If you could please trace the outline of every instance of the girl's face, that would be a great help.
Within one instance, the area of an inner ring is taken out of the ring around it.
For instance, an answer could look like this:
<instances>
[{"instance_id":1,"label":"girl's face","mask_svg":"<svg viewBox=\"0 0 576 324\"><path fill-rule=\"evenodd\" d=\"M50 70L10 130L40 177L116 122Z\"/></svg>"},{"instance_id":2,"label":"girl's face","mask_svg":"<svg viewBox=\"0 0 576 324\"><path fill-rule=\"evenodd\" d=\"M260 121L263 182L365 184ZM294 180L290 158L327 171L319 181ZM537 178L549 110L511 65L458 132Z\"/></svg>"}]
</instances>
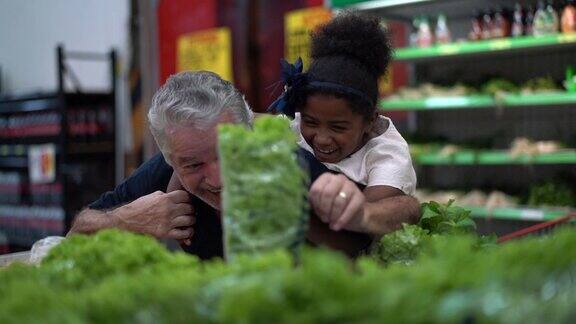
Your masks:
<instances>
[{"instance_id":1,"label":"girl's face","mask_svg":"<svg viewBox=\"0 0 576 324\"><path fill-rule=\"evenodd\" d=\"M316 94L308 97L305 106L300 109L301 117L301 121L300 130L305 140L312 148L317 159L322 162L333 163L337 163L355 152L365 144L367 136L365 136L372 127L372 120L367 122L363 116L352 111L347 102L343 99L336 98L328 95Z\"/></svg>"}]
</instances>

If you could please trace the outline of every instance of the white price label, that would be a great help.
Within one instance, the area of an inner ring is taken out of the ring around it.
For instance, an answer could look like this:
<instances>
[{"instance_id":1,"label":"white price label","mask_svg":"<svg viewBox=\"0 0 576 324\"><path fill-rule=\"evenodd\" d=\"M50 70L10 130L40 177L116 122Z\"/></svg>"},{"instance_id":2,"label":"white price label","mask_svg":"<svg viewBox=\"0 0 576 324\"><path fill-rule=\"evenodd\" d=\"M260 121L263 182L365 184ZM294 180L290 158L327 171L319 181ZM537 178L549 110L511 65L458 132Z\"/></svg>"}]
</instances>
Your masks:
<instances>
[{"instance_id":1,"label":"white price label","mask_svg":"<svg viewBox=\"0 0 576 324\"><path fill-rule=\"evenodd\" d=\"M540 210L528 209L523 209L520 214L520 218L524 220L542 220L544 217L544 212Z\"/></svg>"},{"instance_id":2,"label":"white price label","mask_svg":"<svg viewBox=\"0 0 576 324\"><path fill-rule=\"evenodd\" d=\"M54 144L43 144L41 145L31 145L28 150L29 168L30 183L50 183L55 181L56 165L56 150Z\"/></svg>"}]
</instances>

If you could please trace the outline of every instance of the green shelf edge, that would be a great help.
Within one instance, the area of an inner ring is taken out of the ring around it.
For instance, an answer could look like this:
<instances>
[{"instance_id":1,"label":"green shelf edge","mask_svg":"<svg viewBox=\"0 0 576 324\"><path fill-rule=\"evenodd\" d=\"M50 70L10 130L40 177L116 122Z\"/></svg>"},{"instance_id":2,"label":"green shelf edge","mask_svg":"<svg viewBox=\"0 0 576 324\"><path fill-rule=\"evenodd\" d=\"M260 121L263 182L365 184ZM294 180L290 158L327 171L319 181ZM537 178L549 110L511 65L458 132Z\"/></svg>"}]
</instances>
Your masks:
<instances>
[{"instance_id":1,"label":"green shelf edge","mask_svg":"<svg viewBox=\"0 0 576 324\"><path fill-rule=\"evenodd\" d=\"M489 218L511 220L541 221L546 221L556 219L567 215L571 212L568 210L554 210L524 207L526 208L495 208L491 210L484 207L477 207L465 206L465 208L471 211L472 217L479 218Z\"/></svg>"},{"instance_id":2,"label":"green shelf edge","mask_svg":"<svg viewBox=\"0 0 576 324\"><path fill-rule=\"evenodd\" d=\"M396 49L394 59L397 60L409 60L430 58L451 56L469 54L473 54L497 52L509 50L533 48L576 43L576 33L570 34L558 34L538 36L524 36L513 38L509 38L490 40L484 40L472 42L467 42L438 45L426 48L400 48Z\"/></svg>"},{"instance_id":3,"label":"green shelf edge","mask_svg":"<svg viewBox=\"0 0 576 324\"><path fill-rule=\"evenodd\" d=\"M461 109L462 107L471 108L480 108L491 107L495 105L494 99L490 96L464 96L460 97L435 97L419 100L421 99L411 100L381 100L379 104L380 109L389 111L394 110L423 110L446 109Z\"/></svg>"},{"instance_id":4,"label":"green shelf edge","mask_svg":"<svg viewBox=\"0 0 576 324\"><path fill-rule=\"evenodd\" d=\"M371 1L369 0L332 0L331 3L331 7L334 8L343 8L361 3Z\"/></svg>"},{"instance_id":5,"label":"green shelf edge","mask_svg":"<svg viewBox=\"0 0 576 324\"><path fill-rule=\"evenodd\" d=\"M435 0L375 0L332 0L330 1L324 1L324 4L334 9L341 9L346 8L350 9L350 7L354 9L366 9L387 8L399 6L404 5L414 5L419 3L423 3L435 1Z\"/></svg>"},{"instance_id":6,"label":"green shelf edge","mask_svg":"<svg viewBox=\"0 0 576 324\"><path fill-rule=\"evenodd\" d=\"M572 104L576 104L576 93L566 92L545 93L532 95L517 95L515 94L505 95L502 100L503 105L508 106L528 106L549 105Z\"/></svg>"},{"instance_id":7,"label":"green shelf edge","mask_svg":"<svg viewBox=\"0 0 576 324\"><path fill-rule=\"evenodd\" d=\"M576 150L570 150L532 156L524 155L516 157L511 157L508 151L464 151L458 152L449 156L443 156L437 153L425 153L413 157L413 160L420 165L497 165L518 164L522 165L539 164L576 164Z\"/></svg>"},{"instance_id":8,"label":"green shelf edge","mask_svg":"<svg viewBox=\"0 0 576 324\"><path fill-rule=\"evenodd\" d=\"M379 108L384 111L408 111L425 110L448 109L465 109L486 108L499 106L506 107L539 106L576 104L576 93L564 92L556 92L552 93L548 93L525 95L512 94L504 95L498 102L490 96L473 96L451 97L433 97L425 99L418 99L410 100L398 99L388 100L384 99L379 102Z\"/></svg>"}]
</instances>

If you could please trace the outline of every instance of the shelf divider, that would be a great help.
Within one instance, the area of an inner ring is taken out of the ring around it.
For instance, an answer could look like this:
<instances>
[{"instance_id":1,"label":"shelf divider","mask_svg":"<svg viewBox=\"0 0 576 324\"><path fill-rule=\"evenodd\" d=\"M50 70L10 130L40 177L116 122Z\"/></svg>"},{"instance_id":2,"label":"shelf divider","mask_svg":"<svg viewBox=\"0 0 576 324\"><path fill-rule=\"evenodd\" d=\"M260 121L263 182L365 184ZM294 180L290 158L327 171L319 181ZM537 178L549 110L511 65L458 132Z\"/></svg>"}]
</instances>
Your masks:
<instances>
[{"instance_id":1,"label":"shelf divider","mask_svg":"<svg viewBox=\"0 0 576 324\"><path fill-rule=\"evenodd\" d=\"M471 41L431 46L426 48L409 47L396 49L394 59L400 61L407 61L444 58L468 55L476 54L480 55L489 54L493 54L517 50L557 48L576 45L576 34L561 34L557 34L538 36L523 36L512 38L508 38L489 40Z\"/></svg>"},{"instance_id":2,"label":"shelf divider","mask_svg":"<svg viewBox=\"0 0 576 324\"><path fill-rule=\"evenodd\" d=\"M506 108L510 107L538 107L558 105L572 105L576 104L576 93L564 92L560 92L545 93L524 95L520 94L507 94L502 96L501 99L496 100L492 97L488 95L458 96L454 97L431 97L423 99L384 99L379 102L379 108L384 111L408 111L431 110L456 109L465 109L492 108L497 106Z\"/></svg>"}]
</instances>

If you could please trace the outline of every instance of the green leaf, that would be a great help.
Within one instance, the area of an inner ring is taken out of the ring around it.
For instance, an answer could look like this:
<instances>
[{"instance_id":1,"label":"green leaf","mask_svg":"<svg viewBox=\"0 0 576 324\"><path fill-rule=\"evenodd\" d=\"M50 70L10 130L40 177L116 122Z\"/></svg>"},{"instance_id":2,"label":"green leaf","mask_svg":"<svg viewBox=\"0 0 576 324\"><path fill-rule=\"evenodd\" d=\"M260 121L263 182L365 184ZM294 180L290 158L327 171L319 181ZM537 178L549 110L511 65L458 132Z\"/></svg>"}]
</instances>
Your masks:
<instances>
[{"instance_id":1,"label":"green leaf","mask_svg":"<svg viewBox=\"0 0 576 324\"><path fill-rule=\"evenodd\" d=\"M403 224L401 229L393 232L382 237L374 252L383 263L397 263L408 264L412 263L418 254L422 245L428 238L428 231L416 225Z\"/></svg>"},{"instance_id":2,"label":"green leaf","mask_svg":"<svg viewBox=\"0 0 576 324\"><path fill-rule=\"evenodd\" d=\"M427 230L432 234L439 233L437 234L452 233L459 233L474 232L476 228L475 223L472 219L470 211L458 206L453 206L453 200L451 200L446 204L441 204L431 201L432 202L422 204L422 216L419 223L421 227Z\"/></svg>"}]
</instances>

